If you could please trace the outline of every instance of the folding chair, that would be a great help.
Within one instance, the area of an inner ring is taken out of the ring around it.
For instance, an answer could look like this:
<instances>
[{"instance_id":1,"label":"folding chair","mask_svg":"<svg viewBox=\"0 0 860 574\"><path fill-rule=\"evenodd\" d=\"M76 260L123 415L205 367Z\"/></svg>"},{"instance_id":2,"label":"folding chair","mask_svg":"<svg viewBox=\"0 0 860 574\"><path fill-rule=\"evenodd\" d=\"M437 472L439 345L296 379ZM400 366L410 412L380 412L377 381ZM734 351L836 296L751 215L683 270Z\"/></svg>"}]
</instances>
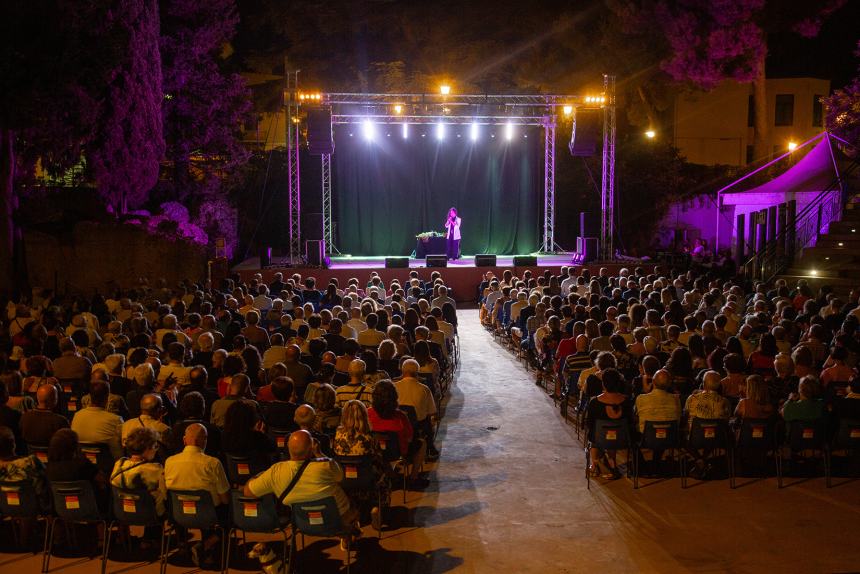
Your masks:
<instances>
[{"instance_id":1,"label":"folding chair","mask_svg":"<svg viewBox=\"0 0 860 574\"><path fill-rule=\"evenodd\" d=\"M349 373L340 371L335 371L331 383L335 388L349 384L351 379Z\"/></svg>"},{"instance_id":2,"label":"folding chair","mask_svg":"<svg viewBox=\"0 0 860 574\"><path fill-rule=\"evenodd\" d=\"M225 565L226 539L226 530L224 525L219 522L215 505L210 493L202 490L168 490L171 520L176 525L189 530L201 530L201 537L204 531L214 529L219 531L221 536L221 552L219 556L222 561L222 573ZM161 574L166 572L168 554L170 550L170 544L172 529L168 528L161 560Z\"/></svg>"},{"instance_id":3,"label":"folding chair","mask_svg":"<svg viewBox=\"0 0 860 574\"><path fill-rule=\"evenodd\" d=\"M231 539L237 531L242 531L244 540L245 533L268 534L280 533L283 537L282 560L286 563L288 556L288 539L287 530L289 526L289 520L279 515L277 509L278 503L274 496L270 495L260 498L243 496L242 491L232 490L231 495L230 508L231 522L227 537L227 546L224 571L229 573L229 563L231 552Z\"/></svg>"},{"instance_id":4,"label":"folding chair","mask_svg":"<svg viewBox=\"0 0 860 574\"><path fill-rule=\"evenodd\" d=\"M680 448L679 420L665 421L655 421L647 420L640 440L634 444L633 463L634 490L639 488L640 467L642 456L642 450L652 450L655 470L659 470L660 455L667 450L671 450L673 455L678 461L680 474L682 465L679 452Z\"/></svg>"},{"instance_id":5,"label":"folding chair","mask_svg":"<svg viewBox=\"0 0 860 574\"><path fill-rule=\"evenodd\" d=\"M860 420L849 419L840 420L838 429L833 442L833 451L841 450L845 451L847 460L850 468L856 463L860 462Z\"/></svg>"},{"instance_id":6,"label":"folding chair","mask_svg":"<svg viewBox=\"0 0 860 574\"><path fill-rule=\"evenodd\" d=\"M347 494L358 492L374 492L377 500L377 507L381 515L383 508L382 492L373 465L373 459L371 455L364 455L360 456L336 456L335 459L341 466L344 476L341 486ZM373 525L377 530L380 539L382 535L381 525Z\"/></svg>"},{"instance_id":7,"label":"folding chair","mask_svg":"<svg viewBox=\"0 0 860 574\"><path fill-rule=\"evenodd\" d=\"M258 473L266 469L269 465L264 465L255 457L245 456L235 453L223 453L224 465L226 474L231 485L235 487L242 486L252 477Z\"/></svg>"},{"instance_id":8,"label":"folding chair","mask_svg":"<svg viewBox=\"0 0 860 574\"><path fill-rule=\"evenodd\" d=\"M813 421L792 421L788 428L788 444L790 451L790 457L795 457L807 459L814 458L816 453L820 451L824 464L826 484L829 488L831 484L830 469L830 449L826 437L826 427L823 419ZM805 452L811 452L813 456L809 457L801 456ZM779 479L779 488L783 486L781 478Z\"/></svg>"},{"instance_id":9,"label":"folding chair","mask_svg":"<svg viewBox=\"0 0 860 574\"><path fill-rule=\"evenodd\" d=\"M351 533L343 524L335 499L331 496L320 500L291 504L291 512L293 531L289 561L288 572L295 571L296 533L318 537L336 537L345 536L347 541L346 556L347 574L350 572L351 560L350 552L351 548Z\"/></svg>"},{"instance_id":10,"label":"folding chair","mask_svg":"<svg viewBox=\"0 0 860 574\"><path fill-rule=\"evenodd\" d=\"M56 519L49 522L49 531L43 567L43 572L48 572L53 545L54 535L57 520L61 520L68 524L101 524L103 528L103 535L101 561L101 573L105 574L110 543L110 535L111 531L108 517L100 512L97 505L95 494L92 484L87 481L71 481L69 482L55 482L51 484L53 502Z\"/></svg>"},{"instance_id":11,"label":"folding chair","mask_svg":"<svg viewBox=\"0 0 860 574\"><path fill-rule=\"evenodd\" d=\"M402 471L403 479L403 501L406 501L408 466L409 464L400 451L399 440L397 433L393 432L373 432L374 438L377 442L383 454L383 459L386 463L393 464L395 468L400 467Z\"/></svg>"},{"instance_id":12,"label":"folding chair","mask_svg":"<svg viewBox=\"0 0 860 574\"><path fill-rule=\"evenodd\" d=\"M45 526L43 545L43 558L41 572L46 572L47 568L45 560L47 556L50 525L53 519L51 514L42 510L36 490L32 482L28 481L0 483L0 519L25 519L44 520ZM21 545L21 540L13 522L13 532L16 547Z\"/></svg>"},{"instance_id":13,"label":"folding chair","mask_svg":"<svg viewBox=\"0 0 860 574\"><path fill-rule=\"evenodd\" d=\"M595 448L603 451L613 451L626 450L628 463L627 465L629 474L629 466L631 442L629 428L629 422L623 418L621 419L606 420L600 419L595 421L594 441L589 441L586 445L586 470L587 488L590 489L590 474L589 469L591 465L591 448Z\"/></svg>"},{"instance_id":14,"label":"folding chair","mask_svg":"<svg viewBox=\"0 0 860 574\"><path fill-rule=\"evenodd\" d=\"M34 455L43 465L47 465L48 461L48 446L44 445L36 445L28 444L28 450L29 454Z\"/></svg>"},{"instance_id":15,"label":"folding chair","mask_svg":"<svg viewBox=\"0 0 860 574\"><path fill-rule=\"evenodd\" d=\"M723 450L730 477L730 485L734 483L734 460L731 450L731 443L729 435L728 421L721 419L709 419L693 418L689 437L687 443L688 448L698 451L712 451ZM687 487L687 458L682 456L682 489Z\"/></svg>"},{"instance_id":16,"label":"folding chair","mask_svg":"<svg viewBox=\"0 0 860 574\"><path fill-rule=\"evenodd\" d=\"M112 472L115 461L108 446L103 443L80 442L80 448L82 453L91 463L96 465L105 475L110 476Z\"/></svg>"},{"instance_id":17,"label":"folding chair","mask_svg":"<svg viewBox=\"0 0 860 574\"><path fill-rule=\"evenodd\" d=\"M779 442L777 435L775 421L770 419L743 419L735 447L735 451L742 459L744 454L758 454L765 463L768 455L772 455L774 461L778 482L782 480L781 461ZM733 475L730 484L731 488L736 488L736 481Z\"/></svg>"},{"instance_id":18,"label":"folding chair","mask_svg":"<svg viewBox=\"0 0 860 574\"><path fill-rule=\"evenodd\" d=\"M286 460L289 458L288 443L289 437L292 431L282 429L268 428L268 434L276 446L280 460Z\"/></svg>"},{"instance_id":19,"label":"folding chair","mask_svg":"<svg viewBox=\"0 0 860 574\"><path fill-rule=\"evenodd\" d=\"M161 534L159 560L164 553L165 547L165 518L158 515L156 501L150 492L145 489L128 489L112 486L112 497L113 519L110 524L111 530L115 525L149 527L159 527Z\"/></svg>"}]
</instances>

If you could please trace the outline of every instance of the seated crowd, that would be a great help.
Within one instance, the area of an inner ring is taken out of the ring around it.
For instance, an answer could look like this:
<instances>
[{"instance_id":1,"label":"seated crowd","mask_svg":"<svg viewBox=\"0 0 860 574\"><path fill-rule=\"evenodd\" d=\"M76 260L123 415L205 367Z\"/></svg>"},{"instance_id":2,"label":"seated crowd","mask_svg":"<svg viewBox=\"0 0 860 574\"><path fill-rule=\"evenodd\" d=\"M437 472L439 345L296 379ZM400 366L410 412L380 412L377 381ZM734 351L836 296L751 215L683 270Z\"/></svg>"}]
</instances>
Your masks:
<instances>
[{"instance_id":1,"label":"seated crowd","mask_svg":"<svg viewBox=\"0 0 860 574\"><path fill-rule=\"evenodd\" d=\"M847 300L837 297L828 286L814 293L804 279L791 288L784 279L751 285L705 272L633 269L622 269L613 277L605 267L593 278L587 269L563 266L559 277L548 271L535 277L527 270L520 279L507 270L501 278L487 272L479 288L481 323L511 341L512 346L538 369L539 377L559 383L552 390L567 417L568 404L575 405L578 420L586 429L589 442L593 441L598 420L625 420L634 439L645 431L646 423L677 421L682 434L689 432L695 420L722 420L737 433L746 421L765 421L787 438L793 422L816 423L830 441L851 424L860 428L860 378L856 369L860 352L860 289L852 290ZM613 453L592 449L590 473L610 478L619 476ZM706 476L711 468L705 453L687 449L693 476Z\"/></svg>"},{"instance_id":2,"label":"seated crowd","mask_svg":"<svg viewBox=\"0 0 860 574\"><path fill-rule=\"evenodd\" d=\"M153 497L159 516L169 517L170 491L193 490L209 491L220 521L227 523L231 489L253 498L272 494L286 505L334 497L346 531L359 536L360 515L380 530L394 477L403 472L404 488L425 488L422 464L439 456L433 433L458 355L456 306L438 271L425 282L413 270L404 283L394 280L387 287L375 272L365 284L351 278L343 289L334 278L322 292L313 278L277 273L268 285L259 274L245 284L237 275L215 286L185 282L173 290L162 283L90 299L61 297L43 292L31 300L7 302L0 334L0 483L28 484L35 491L44 512L50 512L52 482L89 481L102 512L111 512L111 489L146 489ZM337 461L345 456L369 458L379 497L343 489L344 471ZM187 548L198 565L217 565L219 537L216 530L205 531L200 542ZM161 534L147 529L140 546L149 548Z\"/></svg>"}]
</instances>

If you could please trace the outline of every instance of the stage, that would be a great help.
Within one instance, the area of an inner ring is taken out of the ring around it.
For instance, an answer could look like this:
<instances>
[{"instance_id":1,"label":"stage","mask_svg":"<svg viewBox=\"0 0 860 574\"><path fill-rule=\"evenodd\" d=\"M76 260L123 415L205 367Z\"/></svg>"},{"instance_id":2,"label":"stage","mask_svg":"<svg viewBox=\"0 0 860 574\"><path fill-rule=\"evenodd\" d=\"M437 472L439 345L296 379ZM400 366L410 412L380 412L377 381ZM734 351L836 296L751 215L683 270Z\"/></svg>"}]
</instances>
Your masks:
<instances>
[{"instance_id":1,"label":"stage","mask_svg":"<svg viewBox=\"0 0 860 574\"><path fill-rule=\"evenodd\" d=\"M261 273L265 282L271 282L275 273L280 272L286 277L298 272L303 278L312 277L316 279L318 289L323 291L331 278L336 278L341 287L347 284L348 280L353 277L357 278L362 284L366 283L372 271L377 272L387 286L395 277L404 283L410 270L416 270L422 279L429 279L431 272L439 271L446 283L453 291L455 300L462 302L475 301L476 290L486 272L491 272L500 278L506 269L512 271L519 277L528 269L535 275L543 274L546 269L557 275L561 267L571 264L573 254L547 254L537 256L537 264L533 266L513 266L513 256L497 256L496 266L477 267L473 256L465 256L457 261L449 261L447 267L427 267L424 259L409 258L409 268L385 268L385 257L333 257L329 268L307 267L295 267L287 265L288 260L273 257L271 265L261 268L259 257L252 257L233 267L231 271L239 274L244 281L248 281L257 273ZM601 267L607 267L613 275L622 267L633 267L639 263L613 263L602 263L576 264L577 274L584 266L595 276Z\"/></svg>"}]
</instances>

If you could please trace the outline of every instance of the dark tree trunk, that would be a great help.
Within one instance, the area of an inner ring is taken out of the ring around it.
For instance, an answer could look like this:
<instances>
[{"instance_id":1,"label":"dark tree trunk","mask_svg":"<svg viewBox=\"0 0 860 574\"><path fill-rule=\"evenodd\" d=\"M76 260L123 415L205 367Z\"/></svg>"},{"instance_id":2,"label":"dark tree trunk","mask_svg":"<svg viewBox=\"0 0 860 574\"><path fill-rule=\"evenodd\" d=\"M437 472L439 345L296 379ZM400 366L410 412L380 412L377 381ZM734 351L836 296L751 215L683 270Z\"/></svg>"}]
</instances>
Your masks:
<instances>
[{"instance_id":1,"label":"dark tree trunk","mask_svg":"<svg viewBox=\"0 0 860 574\"><path fill-rule=\"evenodd\" d=\"M13 216L15 209L14 184L14 167L15 163L14 140L14 132L9 129L0 129L0 292L11 296L15 289L15 258L14 239L15 233Z\"/></svg>"}]
</instances>

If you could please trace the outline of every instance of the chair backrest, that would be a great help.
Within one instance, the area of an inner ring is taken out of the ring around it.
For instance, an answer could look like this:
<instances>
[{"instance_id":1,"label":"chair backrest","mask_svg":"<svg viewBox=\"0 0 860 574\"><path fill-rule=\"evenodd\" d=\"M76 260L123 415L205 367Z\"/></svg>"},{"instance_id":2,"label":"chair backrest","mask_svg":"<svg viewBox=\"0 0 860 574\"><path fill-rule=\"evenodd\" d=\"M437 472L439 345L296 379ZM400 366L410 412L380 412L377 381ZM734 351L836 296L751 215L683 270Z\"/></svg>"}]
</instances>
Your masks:
<instances>
[{"instance_id":1,"label":"chair backrest","mask_svg":"<svg viewBox=\"0 0 860 574\"><path fill-rule=\"evenodd\" d=\"M351 381L350 376L348 373L340 371L335 371L331 383L335 388L346 385Z\"/></svg>"},{"instance_id":2,"label":"chair backrest","mask_svg":"<svg viewBox=\"0 0 860 574\"><path fill-rule=\"evenodd\" d=\"M760 419L744 418L738 435L737 446L742 448L751 449L760 449L769 450L775 447L775 425L773 419Z\"/></svg>"},{"instance_id":3,"label":"chair backrest","mask_svg":"<svg viewBox=\"0 0 860 574\"><path fill-rule=\"evenodd\" d=\"M435 397L437 393L436 382L433 373L424 373L420 372L416 374L416 378L422 383L428 387Z\"/></svg>"},{"instance_id":4,"label":"chair backrest","mask_svg":"<svg viewBox=\"0 0 860 574\"><path fill-rule=\"evenodd\" d=\"M80 448L82 453L90 462L94 464L104 473L109 476L112 472L115 461L108 446L103 443L80 442Z\"/></svg>"},{"instance_id":5,"label":"chair backrest","mask_svg":"<svg viewBox=\"0 0 860 574\"><path fill-rule=\"evenodd\" d=\"M38 460L44 465L47 465L48 461L48 446L42 445L36 445L28 444L28 450L29 454L35 455Z\"/></svg>"},{"instance_id":6,"label":"chair backrest","mask_svg":"<svg viewBox=\"0 0 860 574\"><path fill-rule=\"evenodd\" d=\"M373 459L371 455L363 455L361 456L336 456L335 458L343 470L344 478L341 484L342 488L346 491L358 491L371 489L375 486L377 478L373 463Z\"/></svg>"},{"instance_id":7,"label":"chair backrest","mask_svg":"<svg viewBox=\"0 0 860 574\"><path fill-rule=\"evenodd\" d=\"M116 520L122 524L140 526L156 525L160 523L155 499L147 489L124 489L112 485L113 514Z\"/></svg>"},{"instance_id":8,"label":"chair backrest","mask_svg":"<svg viewBox=\"0 0 860 574\"><path fill-rule=\"evenodd\" d=\"M268 434L276 446L277 449L281 454L288 453L288 441L292 431L283 429L268 428Z\"/></svg>"},{"instance_id":9,"label":"chair backrest","mask_svg":"<svg viewBox=\"0 0 860 574\"><path fill-rule=\"evenodd\" d=\"M219 522L217 516L215 506L210 493L204 490L168 490L172 518L175 523L185 528L198 529L209 529Z\"/></svg>"},{"instance_id":10,"label":"chair backrest","mask_svg":"<svg viewBox=\"0 0 860 574\"><path fill-rule=\"evenodd\" d=\"M243 485L252 477L256 474L266 469L256 457L246 456L235 453L224 453L225 469L228 479L232 485Z\"/></svg>"},{"instance_id":11,"label":"chair backrest","mask_svg":"<svg viewBox=\"0 0 860 574\"><path fill-rule=\"evenodd\" d=\"M790 448L795 451L808 450L816 450L824 448L826 441L826 428L823 420L803 421L796 420L789 423L788 441Z\"/></svg>"},{"instance_id":12,"label":"chair backrest","mask_svg":"<svg viewBox=\"0 0 860 574\"><path fill-rule=\"evenodd\" d=\"M17 482L4 482L0 483L0 515L7 516L25 518L32 518L42 514L37 493L32 482L28 481L19 481Z\"/></svg>"},{"instance_id":13,"label":"chair backrest","mask_svg":"<svg viewBox=\"0 0 860 574\"><path fill-rule=\"evenodd\" d=\"M383 454L383 459L387 462L391 462L399 460L402 454L400 451L399 438L396 432L392 431L387 432L374 432L373 435Z\"/></svg>"},{"instance_id":14,"label":"chair backrest","mask_svg":"<svg viewBox=\"0 0 860 574\"><path fill-rule=\"evenodd\" d=\"M640 445L642 448L660 450L677 448L679 444L679 421L675 420L669 421L660 421L646 420Z\"/></svg>"},{"instance_id":15,"label":"chair backrest","mask_svg":"<svg viewBox=\"0 0 860 574\"><path fill-rule=\"evenodd\" d=\"M727 420L719 419L713 419L693 418L688 443L691 448L699 449L718 448L728 448L728 424Z\"/></svg>"},{"instance_id":16,"label":"chair backrest","mask_svg":"<svg viewBox=\"0 0 860 574\"><path fill-rule=\"evenodd\" d=\"M282 526L277 509L277 501L273 495L267 495L261 498L243 496L242 491L232 490L230 495L231 515L234 526L246 532L259 533L269 533L279 530Z\"/></svg>"},{"instance_id":17,"label":"chair backrest","mask_svg":"<svg viewBox=\"0 0 860 574\"><path fill-rule=\"evenodd\" d=\"M298 531L306 535L326 537L327 536L337 536L344 531L343 525L336 501L332 496L323 499L306 502L298 502L291 505L291 517L293 525Z\"/></svg>"},{"instance_id":18,"label":"chair backrest","mask_svg":"<svg viewBox=\"0 0 860 574\"><path fill-rule=\"evenodd\" d=\"M414 406L410 405L405 405L401 404L397 407L401 411L406 415L409 421L412 426L414 431L417 430L417 422L418 424L417 416L417 412Z\"/></svg>"},{"instance_id":19,"label":"chair backrest","mask_svg":"<svg viewBox=\"0 0 860 574\"><path fill-rule=\"evenodd\" d=\"M595 420L595 428L593 446L603 450L627 449L630 445L630 441L629 424L626 418L611 420L601 419Z\"/></svg>"},{"instance_id":20,"label":"chair backrest","mask_svg":"<svg viewBox=\"0 0 860 574\"><path fill-rule=\"evenodd\" d=\"M836 437L836 445L843 448L856 449L860 449L860 420L852 419L841 419Z\"/></svg>"},{"instance_id":21,"label":"chair backrest","mask_svg":"<svg viewBox=\"0 0 860 574\"><path fill-rule=\"evenodd\" d=\"M71 481L67 482L51 482L51 488L54 510L57 516L64 520L74 522L95 522L102 521L106 518L99 511L93 486L89 481Z\"/></svg>"}]
</instances>

